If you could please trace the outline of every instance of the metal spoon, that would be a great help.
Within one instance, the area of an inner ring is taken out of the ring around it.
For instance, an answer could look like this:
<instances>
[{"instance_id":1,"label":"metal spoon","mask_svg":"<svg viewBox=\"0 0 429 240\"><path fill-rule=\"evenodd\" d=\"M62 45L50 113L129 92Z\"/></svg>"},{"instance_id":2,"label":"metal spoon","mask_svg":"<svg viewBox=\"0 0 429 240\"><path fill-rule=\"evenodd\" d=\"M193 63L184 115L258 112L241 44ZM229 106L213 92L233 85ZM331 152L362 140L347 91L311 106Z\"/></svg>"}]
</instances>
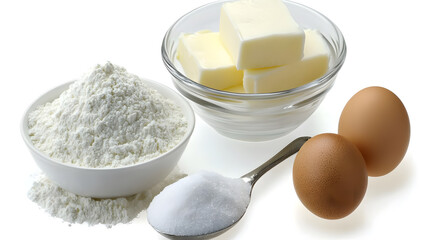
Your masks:
<instances>
[{"instance_id":1,"label":"metal spoon","mask_svg":"<svg viewBox=\"0 0 429 240\"><path fill-rule=\"evenodd\" d=\"M254 186L258 179L268 171L281 162L287 158L298 152L301 147L311 137L301 137L296 139L289 144L275 155L263 164L255 169L244 175L240 178L245 182L251 184L251 189L250 193L251 195ZM226 227L217 231L200 235L178 236L165 233L159 230L154 227L155 230L165 237L170 239L177 240L195 240L210 239L218 236L222 234L232 228L244 215L245 211L244 211L242 216L236 221L229 226Z\"/></svg>"}]
</instances>

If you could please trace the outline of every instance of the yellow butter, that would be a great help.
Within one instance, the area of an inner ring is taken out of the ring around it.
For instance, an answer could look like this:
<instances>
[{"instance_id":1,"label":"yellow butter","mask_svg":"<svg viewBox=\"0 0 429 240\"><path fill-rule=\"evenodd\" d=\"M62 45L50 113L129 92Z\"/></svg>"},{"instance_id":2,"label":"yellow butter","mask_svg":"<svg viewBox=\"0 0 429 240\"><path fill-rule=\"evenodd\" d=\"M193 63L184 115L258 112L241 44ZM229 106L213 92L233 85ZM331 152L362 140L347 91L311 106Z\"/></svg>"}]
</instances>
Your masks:
<instances>
[{"instance_id":1,"label":"yellow butter","mask_svg":"<svg viewBox=\"0 0 429 240\"><path fill-rule=\"evenodd\" d=\"M324 75L328 69L329 65L329 48L326 42L320 33L316 30L305 30L305 36L304 57L300 61L282 66L262 69L249 69L244 71L244 76L243 83L245 91L251 93L260 93L275 92L294 88L310 82Z\"/></svg>"},{"instance_id":2,"label":"yellow butter","mask_svg":"<svg viewBox=\"0 0 429 240\"><path fill-rule=\"evenodd\" d=\"M223 4L221 9L220 24L220 37L226 48L231 55L237 69L248 69L270 67L282 65L297 61L303 57L304 32L294 20L285 4L280 0L241 0Z\"/></svg>"},{"instance_id":3,"label":"yellow butter","mask_svg":"<svg viewBox=\"0 0 429 240\"><path fill-rule=\"evenodd\" d=\"M246 93L244 89L244 86L242 85L239 85L225 89L224 90L224 91L236 93Z\"/></svg>"},{"instance_id":4,"label":"yellow butter","mask_svg":"<svg viewBox=\"0 0 429 240\"><path fill-rule=\"evenodd\" d=\"M187 77L199 83L208 87L220 90L242 84L243 72L236 69L231 57L219 40L219 32L201 31L193 34L182 34L180 37L177 52L177 57Z\"/></svg>"}]
</instances>

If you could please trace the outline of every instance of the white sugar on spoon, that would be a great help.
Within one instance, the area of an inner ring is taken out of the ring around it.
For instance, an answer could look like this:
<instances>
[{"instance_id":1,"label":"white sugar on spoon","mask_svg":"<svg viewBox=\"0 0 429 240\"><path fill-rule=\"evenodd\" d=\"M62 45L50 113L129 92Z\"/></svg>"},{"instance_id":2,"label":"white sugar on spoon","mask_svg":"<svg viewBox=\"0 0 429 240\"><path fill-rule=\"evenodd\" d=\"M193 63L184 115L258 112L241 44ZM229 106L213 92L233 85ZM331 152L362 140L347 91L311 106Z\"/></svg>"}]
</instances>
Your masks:
<instances>
[{"instance_id":1,"label":"white sugar on spoon","mask_svg":"<svg viewBox=\"0 0 429 240\"><path fill-rule=\"evenodd\" d=\"M269 160L254 170L239 178L230 178L222 176L216 173L203 171L188 176L167 187L158 195L152 201L147 211L148 222L161 234L166 237L172 239L206 239L215 237L225 232L237 223L244 214L250 201L250 197L253 186L260 177L269 170L290 156L296 153L310 137L301 137L292 142Z\"/></svg>"},{"instance_id":2,"label":"white sugar on spoon","mask_svg":"<svg viewBox=\"0 0 429 240\"><path fill-rule=\"evenodd\" d=\"M226 227L237 221L244 213L250 201L250 197L251 185L239 179L228 178L212 172L203 171L191 175L180 180L175 184L169 186L164 189L162 193L155 197L147 211L148 217L150 224L158 230L162 232L180 236L187 235L198 235L217 231Z\"/></svg>"}]
</instances>

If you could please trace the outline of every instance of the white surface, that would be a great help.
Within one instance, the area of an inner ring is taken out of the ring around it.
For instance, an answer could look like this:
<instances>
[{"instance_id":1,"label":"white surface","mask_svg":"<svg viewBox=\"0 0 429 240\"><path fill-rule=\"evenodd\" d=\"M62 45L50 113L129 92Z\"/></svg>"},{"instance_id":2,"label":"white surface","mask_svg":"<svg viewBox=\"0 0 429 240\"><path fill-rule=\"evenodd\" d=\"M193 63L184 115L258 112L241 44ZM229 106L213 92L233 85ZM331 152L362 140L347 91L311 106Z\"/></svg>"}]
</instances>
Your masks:
<instances>
[{"instance_id":1,"label":"white surface","mask_svg":"<svg viewBox=\"0 0 429 240\"><path fill-rule=\"evenodd\" d=\"M427 60L429 36L425 30L429 21L424 1L412 0L405 2L381 0L377 1L301 0L300 2L323 13L337 24L344 34L348 47L347 59L332 90L320 107L304 125L286 137L272 141L259 143L249 143L232 140L219 135L198 118L194 133L179 165L188 172L204 169L217 171L227 176L239 176L254 168L274 154L292 139L302 135L313 135L324 132L336 132L340 113L347 100L360 89L373 85L383 86L393 91L401 98L408 110L411 121L411 140L408 152L400 166L387 176L370 179L366 196L356 211L344 219L331 221L321 219L308 212L299 201L294 191L291 173L292 159L287 160L262 177L255 187L248 211L240 223L234 229L217 239L321 239L403 238L413 236L427 236L427 230L429 166L426 135L428 134L427 91L423 84L427 85ZM67 3L56 1L18 1L0 2L0 42L1 114L0 123L2 157L1 192L2 216L0 222L2 228L1 235L16 239L29 238L60 239L122 239L126 237L141 239L164 239L147 225L145 213L131 224L114 226L110 230L103 226L70 225L48 215L27 199L26 194L32 182L31 176L40 172L20 136L19 121L27 106L45 91L79 76L93 65L108 60L127 68L129 72L172 86L169 75L161 60L160 49L162 38L167 29L176 19L189 10L208 2L204 0L180 1L170 1L144 1L71 1Z\"/></svg>"}]
</instances>

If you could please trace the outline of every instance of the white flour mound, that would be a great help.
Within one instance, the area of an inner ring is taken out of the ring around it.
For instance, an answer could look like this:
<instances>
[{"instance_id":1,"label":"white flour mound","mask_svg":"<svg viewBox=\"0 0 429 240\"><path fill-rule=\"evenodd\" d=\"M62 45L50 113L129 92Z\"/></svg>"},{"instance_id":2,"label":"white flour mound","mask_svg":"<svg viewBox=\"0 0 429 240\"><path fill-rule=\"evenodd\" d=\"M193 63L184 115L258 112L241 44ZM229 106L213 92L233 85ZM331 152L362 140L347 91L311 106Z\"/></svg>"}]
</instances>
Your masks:
<instances>
[{"instance_id":1,"label":"white flour mound","mask_svg":"<svg viewBox=\"0 0 429 240\"><path fill-rule=\"evenodd\" d=\"M80 79L75 82L55 100L39 107L29 115L28 125L30 137L35 147L49 156L59 161L84 167L99 168L129 166L156 157L176 146L184 136L187 128L187 123L180 108L171 101L160 94L154 89L148 86L138 76L128 73L124 68L108 63L102 65L98 65Z\"/></svg>"},{"instance_id":2,"label":"white flour mound","mask_svg":"<svg viewBox=\"0 0 429 240\"><path fill-rule=\"evenodd\" d=\"M86 223L91 226L98 224L103 224L109 227L121 223L128 223L138 216L140 212L146 209L154 197L168 185L175 182L186 175L175 169L166 179L148 191L128 197L123 197L111 199L97 199L76 195L61 188L44 176L40 176L33 184L28 193L29 199L36 203L53 217L58 217L69 223Z\"/></svg>"}]
</instances>

